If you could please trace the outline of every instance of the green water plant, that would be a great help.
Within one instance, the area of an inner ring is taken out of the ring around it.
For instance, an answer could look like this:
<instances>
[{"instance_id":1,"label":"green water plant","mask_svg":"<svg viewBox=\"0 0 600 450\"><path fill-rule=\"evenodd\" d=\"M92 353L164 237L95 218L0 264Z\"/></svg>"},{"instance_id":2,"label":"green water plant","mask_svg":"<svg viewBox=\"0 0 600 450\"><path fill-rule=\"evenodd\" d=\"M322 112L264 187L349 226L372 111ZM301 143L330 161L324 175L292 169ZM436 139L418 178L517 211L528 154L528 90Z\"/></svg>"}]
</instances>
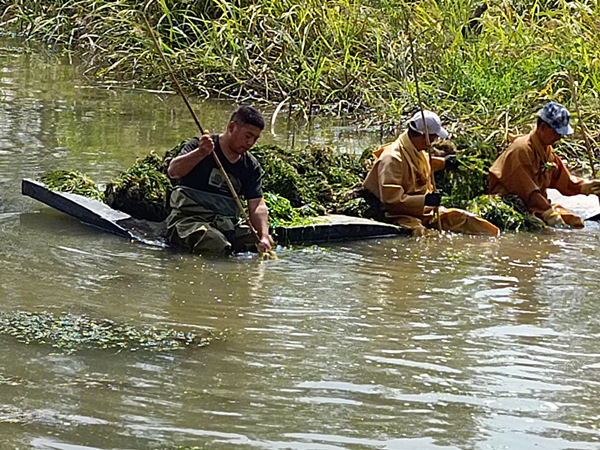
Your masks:
<instances>
[{"instance_id":1,"label":"green water plant","mask_svg":"<svg viewBox=\"0 0 600 450\"><path fill-rule=\"evenodd\" d=\"M163 171L163 157L152 152L145 157L139 160L131 167L123 172L113 181L107 184L104 194L105 201L109 206L127 213L137 218L158 221L164 220L168 216L167 203L167 197L172 185L171 181Z\"/></svg>"},{"instance_id":2,"label":"green water plant","mask_svg":"<svg viewBox=\"0 0 600 450\"><path fill-rule=\"evenodd\" d=\"M294 208L289 200L281 195L267 192L263 195L269 212L269 224L271 228L295 226L303 226L313 224L315 223L313 216L310 211L305 208Z\"/></svg>"},{"instance_id":3,"label":"green water plant","mask_svg":"<svg viewBox=\"0 0 600 450\"><path fill-rule=\"evenodd\" d=\"M531 231L544 229L545 225L543 221L528 213L527 209L523 203L518 197L514 196L501 197L496 195L491 195L483 194L471 200L467 203L466 209L491 222L502 230L525 231Z\"/></svg>"},{"instance_id":4,"label":"green water plant","mask_svg":"<svg viewBox=\"0 0 600 450\"><path fill-rule=\"evenodd\" d=\"M65 314L57 315L48 312L32 313L18 311L0 313L0 335L9 335L26 344L41 344L48 345L66 352L70 353L83 349L111 349L135 351L142 350L165 352L192 347L201 347L209 345L212 341L223 338L223 334L213 333L208 333L204 336L200 336L194 333L181 331L170 328L151 326L139 326L123 323L118 323L111 320L98 320L82 315Z\"/></svg>"},{"instance_id":5,"label":"green water plant","mask_svg":"<svg viewBox=\"0 0 600 450\"><path fill-rule=\"evenodd\" d=\"M103 198L103 194L99 189L96 183L86 175L76 170L57 170L48 172L41 176L40 180L50 189L58 191L82 195L86 197L102 200Z\"/></svg>"}]
</instances>

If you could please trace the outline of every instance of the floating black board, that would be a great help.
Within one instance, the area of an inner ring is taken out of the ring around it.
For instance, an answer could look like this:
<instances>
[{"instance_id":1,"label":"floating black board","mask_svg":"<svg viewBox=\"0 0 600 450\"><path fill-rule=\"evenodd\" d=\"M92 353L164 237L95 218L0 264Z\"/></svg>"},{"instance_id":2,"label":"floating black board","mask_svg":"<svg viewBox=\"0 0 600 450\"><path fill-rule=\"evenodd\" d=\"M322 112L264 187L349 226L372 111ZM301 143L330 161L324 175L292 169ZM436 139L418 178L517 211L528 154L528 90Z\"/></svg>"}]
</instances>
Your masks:
<instances>
[{"instance_id":1,"label":"floating black board","mask_svg":"<svg viewBox=\"0 0 600 450\"><path fill-rule=\"evenodd\" d=\"M111 233L151 245L166 246L166 226L164 222L153 222L134 218L123 212L115 210L100 201L75 194L53 191L40 182L24 179L22 183L22 193L64 213L82 222ZM329 215L318 217L317 223L305 226L289 227L277 227L275 231L279 245L308 245L408 235L410 231L394 225L361 218L342 215Z\"/></svg>"}]
</instances>

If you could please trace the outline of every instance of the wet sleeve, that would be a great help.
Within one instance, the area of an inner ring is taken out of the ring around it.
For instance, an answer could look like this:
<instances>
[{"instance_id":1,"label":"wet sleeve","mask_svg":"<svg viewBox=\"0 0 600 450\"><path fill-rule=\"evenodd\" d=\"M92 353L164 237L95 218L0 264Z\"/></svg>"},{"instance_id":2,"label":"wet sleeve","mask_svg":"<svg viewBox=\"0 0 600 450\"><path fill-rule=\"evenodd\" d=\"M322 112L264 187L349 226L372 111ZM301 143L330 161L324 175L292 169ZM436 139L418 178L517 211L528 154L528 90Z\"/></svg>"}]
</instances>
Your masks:
<instances>
[{"instance_id":1,"label":"wet sleeve","mask_svg":"<svg viewBox=\"0 0 600 450\"><path fill-rule=\"evenodd\" d=\"M490 171L496 178L495 182L501 184L508 193L518 195L528 207L528 201L532 193L536 191L542 191L537 180L536 181L534 166L525 151L518 151L508 152L500 161L498 165L495 164Z\"/></svg>"},{"instance_id":2,"label":"wet sleeve","mask_svg":"<svg viewBox=\"0 0 600 450\"><path fill-rule=\"evenodd\" d=\"M378 175L379 181L380 199L386 212L391 215L407 215L419 217L423 216L424 202L425 195L412 194L406 194L414 189L416 180L412 180L399 156L395 155L383 155L378 165Z\"/></svg>"}]
</instances>

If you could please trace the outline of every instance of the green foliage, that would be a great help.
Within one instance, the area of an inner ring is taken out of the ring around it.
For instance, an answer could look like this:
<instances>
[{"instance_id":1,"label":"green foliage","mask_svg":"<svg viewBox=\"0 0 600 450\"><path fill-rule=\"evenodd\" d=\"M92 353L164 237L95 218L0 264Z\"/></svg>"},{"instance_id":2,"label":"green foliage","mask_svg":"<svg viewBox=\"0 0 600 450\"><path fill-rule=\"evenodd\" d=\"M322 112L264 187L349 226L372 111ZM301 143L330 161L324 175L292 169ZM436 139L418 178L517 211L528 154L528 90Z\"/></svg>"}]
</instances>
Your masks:
<instances>
[{"instance_id":1,"label":"green foliage","mask_svg":"<svg viewBox=\"0 0 600 450\"><path fill-rule=\"evenodd\" d=\"M152 152L151 153L120 174L117 179L107 184L104 195L106 203L113 208L123 211L137 218L158 221L164 220L167 215L166 203L168 194L172 186L170 179L161 171L163 166L163 158Z\"/></svg>"},{"instance_id":2,"label":"green foliage","mask_svg":"<svg viewBox=\"0 0 600 450\"><path fill-rule=\"evenodd\" d=\"M344 112L357 111L368 112L370 125L399 122L415 110L416 88L412 65L416 67L424 105L459 121L455 132L489 137L496 130L513 131L531 121L532 113L547 100L556 100L574 108L565 73L568 68L578 85L585 123L599 124L600 93L600 40L596 39L600 23L600 11L584 0L562 1L486 2L487 7L474 16L476 4L465 0L454 2L393 0L271 1L172 0L150 3L145 13L162 40L163 49L183 85L203 95L222 95L291 103L300 114L311 115L316 105L327 105ZM64 0L53 2L22 0L0 8L6 30L19 31L28 37L74 50L93 66L86 71L102 78L131 80L155 88L171 83L140 17L148 2L140 0ZM599 125L590 125L591 136L600 136ZM409 46L412 41L416 55L413 62Z\"/></svg>"},{"instance_id":3,"label":"green foliage","mask_svg":"<svg viewBox=\"0 0 600 450\"><path fill-rule=\"evenodd\" d=\"M269 211L269 221L272 228L283 226L301 226L315 223L311 218L306 216L307 212L305 209L293 208L289 200L281 195L269 193L265 193L264 196L265 202Z\"/></svg>"},{"instance_id":4,"label":"green foliage","mask_svg":"<svg viewBox=\"0 0 600 450\"><path fill-rule=\"evenodd\" d=\"M323 212L328 211L334 211L344 193L355 188L361 184L367 172L361 163L360 155L342 153L330 147L314 145L310 145L299 151L285 150L275 146L257 146L252 151L263 167L264 172L263 187L265 191L281 196L287 199L293 207L298 208L302 207Z\"/></svg>"},{"instance_id":5,"label":"green foliage","mask_svg":"<svg viewBox=\"0 0 600 450\"><path fill-rule=\"evenodd\" d=\"M487 193L489 182L489 169L500 152L495 145L480 138L469 138L463 137L456 140L458 169L454 171L442 171L436 175L436 187L447 195L444 198L444 206L464 208L471 199Z\"/></svg>"},{"instance_id":6,"label":"green foliage","mask_svg":"<svg viewBox=\"0 0 600 450\"><path fill-rule=\"evenodd\" d=\"M78 171L61 170L57 170L46 173L41 177L41 181L50 189L61 192L67 192L101 200L103 199L103 195L99 190L95 182L85 175Z\"/></svg>"},{"instance_id":7,"label":"green foliage","mask_svg":"<svg viewBox=\"0 0 600 450\"><path fill-rule=\"evenodd\" d=\"M526 231L543 229L545 225L541 220L529 214L521 201L517 197L511 196L505 198L495 195L482 195L469 201L466 209L487 220L503 230Z\"/></svg>"},{"instance_id":8,"label":"green foliage","mask_svg":"<svg viewBox=\"0 0 600 450\"><path fill-rule=\"evenodd\" d=\"M95 320L86 316L78 316L70 314L59 316L46 312L38 313L13 312L15 313L0 313L0 335L9 335L26 344L46 344L69 353L86 348L97 349L111 349L137 351L141 349L164 352L190 347L202 347L210 344L213 340L222 338L218 335L208 334L202 337L190 332L186 332L165 328L121 324L108 320Z\"/></svg>"},{"instance_id":9,"label":"green foliage","mask_svg":"<svg viewBox=\"0 0 600 450\"><path fill-rule=\"evenodd\" d=\"M457 132L489 137L492 132L522 126L531 120L532 112L549 99L573 105L564 70L569 69L579 86L580 102L587 123L598 123L600 80L600 40L596 39L600 23L600 11L584 0L562 1L486 2L487 7L473 18L476 5L471 1L400 0L268 1L175 0L150 3L145 13L162 40L163 49L182 83L197 93L261 99L273 102L287 101L303 114L311 115L315 105L329 105L339 111L368 111L370 125L390 121L399 122L415 110L416 88L412 65L416 67L424 105L459 121ZM154 88L171 83L140 17L148 2L140 0L64 0L53 2L22 0L0 9L6 28L77 52L92 65L87 71L100 77L132 80ZM598 126L590 126L593 137L600 134ZM416 55L413 62L409 46L412 41Z\"/></svg>"}]
</instances>

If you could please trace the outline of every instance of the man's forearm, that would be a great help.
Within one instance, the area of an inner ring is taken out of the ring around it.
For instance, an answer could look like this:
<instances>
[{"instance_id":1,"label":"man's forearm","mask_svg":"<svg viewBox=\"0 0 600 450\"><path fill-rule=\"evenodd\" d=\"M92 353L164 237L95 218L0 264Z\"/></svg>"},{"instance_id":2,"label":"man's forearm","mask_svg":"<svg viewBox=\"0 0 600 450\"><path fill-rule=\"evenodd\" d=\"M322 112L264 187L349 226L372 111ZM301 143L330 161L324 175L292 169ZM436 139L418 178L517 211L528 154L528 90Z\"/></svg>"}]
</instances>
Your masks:
<instances>
[{"instance_id":1,"label":"man's forearm","mask_svg":"<svg viewBox=\"0 0 600 450\"><path fill-rule=\"evenodd\" d=\"M535 191L531 193L527 202L527 206L530 212L537 212L541 213L551 208L551 204L549 200L545 197L538 191Z\"/></svg>"},{"instance_id":2,"label":"man's forearm","mask_svg":"<svg viewBox=\"0 0 600 450\"><path fill-rule=\"evenodd\" d=\"M268 210L265 203L263 199L253 199L248 202L250 216L250 220L257 233L260 238L264 238L269 236L268 214Z\"/></svg>"},{"instance_id":3,"label":"man's forearm","mask_svg":"<svg viewBox=\"0 0 600 450\"><path fill-rule=\"evenodd\" d=\"M192 169L208 155L205 150L197 149L183 155L178 156L171 161L168 168L168 175L172 178L178 179L183 177L190 173Z\"/></svg>"}]
</instances>

